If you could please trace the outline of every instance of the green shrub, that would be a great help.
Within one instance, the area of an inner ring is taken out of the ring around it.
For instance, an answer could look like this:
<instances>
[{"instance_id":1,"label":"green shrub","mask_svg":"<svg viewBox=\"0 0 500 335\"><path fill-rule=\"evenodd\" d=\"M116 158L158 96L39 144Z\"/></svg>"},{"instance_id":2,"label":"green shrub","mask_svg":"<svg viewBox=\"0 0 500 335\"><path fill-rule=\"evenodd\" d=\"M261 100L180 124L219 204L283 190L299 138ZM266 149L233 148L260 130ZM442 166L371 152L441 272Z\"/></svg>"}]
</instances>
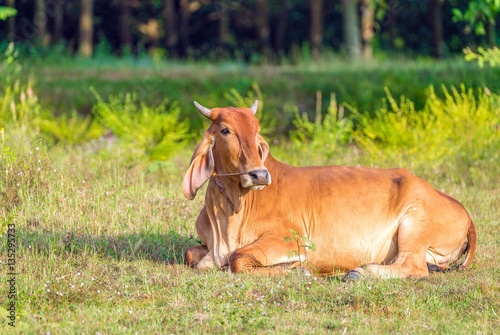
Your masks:
<instances>
[{"instance_id":1,"label":"green shrub","mask_svg":"<svg viewBox=\"0 0 500 335\"><path fill-rule=\"evenodd\" d=\"M366 114L360 116L359 126L354 136L356 141L366 150L374 160L392 161L398 165L409 166L421 171L439 173L447 166L451 167L458 179L479 180L482 168L497 169L500 158L500 97L486 89L475 92L462 85L459 89L442 87L444 98L439 98L433 87L429 88L425 107L421 110L417 110L413 102L402 96L399 104L386 88L387 97L385 107L378 109L373 116ZM450 169L445 173L450 173Z\"/></svg>"},{"instance_id":2,"label":"green shrub","mask_svg":"<svg viewBox=\"0 0 500 335\"><path fill-rule=\"evenodd\" d=\"M295 118L292 122L296 129L290 132L290 138L295 148L300 152L311 151L330 159L336 154L336 150L339 146L347 144L351 140L353 128L353 122L347 118L343 117L344 105L338 106L335 96L332 94L326 115L323 117L321 113L321 108L317 106L316 115L314 122L309 121L307 113L300 115L297 108L295 108Z\"/></svg>"},{"instance_id":3,"label":"green shrub","mask_svg":"<svg viewBox=\"0 0 500 335\"><path fill-rule=\"evenodd\" d=\"M185 121L179 121L180 108L176 102L171 104L165 99L159 106L147 106L146 104L139 102L135 94L129 93L122 95L110 96L106 103L92 88L93 93L98 102L93 107L92 112L98 121L106 128L112 131L114 135L121 139L127 143L136 147L143 151L151 160L166 160L174 153L183 148L189 138L189 124Z\"/></svg>"},{"instance_id":4,"label":"green shrub","mask_svg":"<svg viewBox=\"0 0 500 335\"><path fill-rule=\"evenodd\" d=\"M469 48L464 49L465 59L468 61L478 60L477 61L481 69L484 65L484 63L489 63L492 68L500 64L500 50L498 47L494 47L487 49L481 48L483 47L478 47L477 53L474 52Z\"/></svg>"},{"instance_id":5,"label":"green shrub","mask_svg":"<svg viewBox=\"0 0 500 335\"><path fill-rule=\"evenodd\" d=\"M54 142L73 145L88 141L102 136L104 132L102 126L98 123L90 116L88 116L84 119L75 112L69 116L64 114L57 118L49 117L40 118L37 122L40 132Z\"/></svg>"},{"instance_id":6,"label":"green shrub","mask_svg":"<svg viewBox=\"0 0 500 335\"><path fill-rule=\"evenodd\" d=\"M41 107L37 97L33 90L33 86L30 80L26 83L22 82L17 78L21 70L21 66L17 60L18 54L12 42L5 51L0 63L0 73L3 73L0 77L0 128L5 128L12 127L21 128L26 131L32 130L31 122L40 114Z\"/></svg>"}]
</instances>

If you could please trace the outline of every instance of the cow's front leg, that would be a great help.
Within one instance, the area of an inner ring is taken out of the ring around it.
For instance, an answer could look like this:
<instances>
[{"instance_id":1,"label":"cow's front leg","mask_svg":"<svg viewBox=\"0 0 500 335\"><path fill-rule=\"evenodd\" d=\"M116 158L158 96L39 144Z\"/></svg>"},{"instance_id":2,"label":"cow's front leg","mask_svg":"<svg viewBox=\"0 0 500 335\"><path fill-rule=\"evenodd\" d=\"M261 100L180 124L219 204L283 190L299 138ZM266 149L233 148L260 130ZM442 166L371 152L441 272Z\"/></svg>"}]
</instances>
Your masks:
<instances>
[{"instance_id":1,"label":"cow's front leg","mask_svg":"<svg viewBox=\"0 0 500 335\"><path fill-rule=\"evenodd\" d=\"M289 248L288 244L281 239L260 239L250 244L235 250L231 255L229 259L229 265L231 272L236 273L244 272L257 273L274 276L275 275L282 275L288 273L290 269L299 268L301 263L298 255L293 255L293 249Z\"/></svg>"},{"instance_id":2,"label":"cow's front leg","mask_svg":"<svg viewBox=\"0 0 500 335\"><path fill-rule=\"evenodd\" d=\"M197 267L198 263L207 255L209 251L206 245L200 245L192 247L191 247L185 251L184 264L194 268Z\"/></svg>"}]
</instances>

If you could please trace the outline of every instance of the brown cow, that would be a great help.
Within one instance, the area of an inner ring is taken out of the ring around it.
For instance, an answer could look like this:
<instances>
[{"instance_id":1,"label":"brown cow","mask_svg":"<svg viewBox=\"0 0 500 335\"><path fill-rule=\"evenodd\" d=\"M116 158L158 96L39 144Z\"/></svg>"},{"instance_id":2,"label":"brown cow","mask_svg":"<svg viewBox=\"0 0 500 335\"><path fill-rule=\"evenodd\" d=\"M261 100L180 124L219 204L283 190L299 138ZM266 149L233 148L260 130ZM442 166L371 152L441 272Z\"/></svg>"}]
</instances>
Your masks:
<instances>
[{"instance_id":1,"label":"brown cow","mask_svg":"<svg viewBox=\"0 0 500 335\"><path fill-rule=\"evenodd\" d=\"M282 274L295 267L302 266L320 275L329 275L346 271L345 279L365 277L425 277L432 271L441 271L457 267L466 267L471 263L476 247L476 231L470 216L459 202L447 195L436 190L408 170L334 166L324 167L294 167L275 160L269 153L269 146L259 133L260 127L255 115L258 104L256 100L250 108L206 108L195 102L197 109L212 122L194 153L183 183L183 192L188 199L193 199L198 189L209 179L204 205L195 225L203 245L189 248L185 254L185 264L202 269L216 267L237 272L244 271L269 274ZM465 260L459 264L465 253Z\"/></svg>"}]
</instances>

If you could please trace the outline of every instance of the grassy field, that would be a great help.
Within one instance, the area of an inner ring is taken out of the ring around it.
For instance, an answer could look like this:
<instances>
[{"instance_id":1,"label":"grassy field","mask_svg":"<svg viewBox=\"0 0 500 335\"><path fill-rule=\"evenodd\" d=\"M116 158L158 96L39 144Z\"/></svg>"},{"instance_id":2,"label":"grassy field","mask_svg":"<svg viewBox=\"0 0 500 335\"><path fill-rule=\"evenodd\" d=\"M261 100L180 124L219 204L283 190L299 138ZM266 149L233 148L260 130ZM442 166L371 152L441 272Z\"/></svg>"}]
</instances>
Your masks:
<instances>
[{"instance_id":1,"label":"grassy field","mask_svg":"<svg viewBox=\"0 0 500 335\"><path fill-rule=\"evenodd\" d=\"M344 283L338 278L307 277L297 272L277 278L233 274L219 271L199 272L182 266L183 252L187 247L198 244L194 224L203 201L203 195L190 202L182 196L181 181L196 143L192 143L153 170L141 151L130 147L113 138L105 137L75 145L49 144L21 126L6 126L0 137L0 218L4 234L0 243L0 260L3 267L0 300L0 332L11 334L268 334L388 334L495 334L500 326L500 187L499 162L493 159L482 161L481 165L461 167L451 157L437 164L418 164L416 172L463 203L476 223L478 234L478 247L474 263L469 269L431 276L421 280L374 280ZM123 90L141 73L140 68L132 75L110 68L61 70L42 67L34 73L40 101L48 106L92 106L92 97L79 100L79 94L86 94L89 84L104 90L103 96L114 90ZM324 155L325 150L296 151L291 143L275 142L270 138L271 152L282 160L301 165L314 164L376 165L387 168L402 160L382 152L377 160L352 143L337 147L334 155ZM197 89L207 91L206 100L222 106L222 93L211 93L211 81L207 80L177 98L188 104ZM15 281L8 283L8 258L15 258ZM261 89L287 81L286 76L278 75L273 85L258 77ZM8 238L15 235L17 247L14 257L8 257ZM179 90L194 83L193 77L178 75ZM9 326L9 303L15 302L16 328ZM316 87L307 92L288 88L297 97L309 95ZM105 88L111 77L115 74L116 88ZM18 297L13 301L7 293L14 287ZM245 92L253 80L245 77L240 80L249 84L241 89ZM223 81L213 84L221 92L226 85ZM183 112L200 117L192 108ZM213 80L217 70L207 69ZM107 79L99 85L99 75ZM93 79L87 82L84 73Z\"/></svg>"}]
</instances>

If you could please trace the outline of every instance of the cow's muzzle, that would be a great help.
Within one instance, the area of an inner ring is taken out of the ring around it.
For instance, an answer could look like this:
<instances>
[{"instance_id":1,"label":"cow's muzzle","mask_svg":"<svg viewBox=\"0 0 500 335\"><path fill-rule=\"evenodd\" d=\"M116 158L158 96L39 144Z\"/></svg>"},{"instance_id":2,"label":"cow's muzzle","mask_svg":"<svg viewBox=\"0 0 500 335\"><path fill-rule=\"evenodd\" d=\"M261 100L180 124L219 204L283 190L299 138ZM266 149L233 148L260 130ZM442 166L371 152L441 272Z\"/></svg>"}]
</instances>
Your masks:
<instances>
[{"instance_id":1,"label":"cow's muzzle","mask_svg":"<svg viewBox=\"0 0 500 335\"><path fill-rule=\"evenodd\" d=\"M256 170L250 171L247 173L246 184L248 185L242 185L245 187L250 187L255 190L260 190L264 188L266 186L271 184L271 177L268 170L266 169L260 169Z\"/></svg>"}]
</instances>

